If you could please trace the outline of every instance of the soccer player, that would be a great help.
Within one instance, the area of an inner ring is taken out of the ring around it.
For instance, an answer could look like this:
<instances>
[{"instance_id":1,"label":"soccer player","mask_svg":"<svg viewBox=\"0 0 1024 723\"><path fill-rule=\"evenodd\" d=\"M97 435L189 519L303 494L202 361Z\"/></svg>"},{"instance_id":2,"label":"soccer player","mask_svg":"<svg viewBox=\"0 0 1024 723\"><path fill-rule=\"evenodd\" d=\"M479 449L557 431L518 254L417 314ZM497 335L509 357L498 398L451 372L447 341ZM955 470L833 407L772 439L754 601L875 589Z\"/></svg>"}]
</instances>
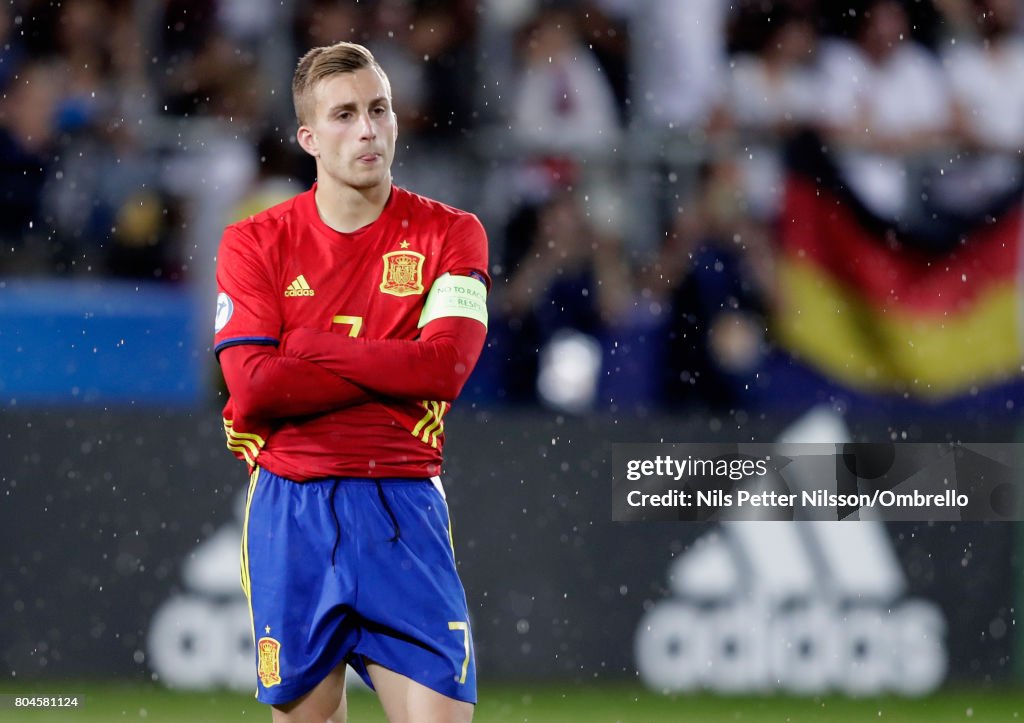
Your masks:
<instances>
[{"instance_id":1,"label":"soccer player","mask_svg":"<svg viewBox=\"0 0 1024 723\"><path fill-rule=\"evenodd\" d=\"M317 182L309 191L226 229L219 249L215 348L231 395L223 413L229 448L251 466L241 553L242 584L249 600L256 647L258 699L272 706L274 721L345 721L345 669L350 666L375 689L391 723L471 721L476 697L474 656L465 594L455 568L448 514L440 479L445 416L479 358L486 335L487 240L477 217L394 186L390 172L398 133L388 78L366 47L344 42L311 50L299 62L292 82L300 146L316 160Z\"/></svg>"}]
</instances>

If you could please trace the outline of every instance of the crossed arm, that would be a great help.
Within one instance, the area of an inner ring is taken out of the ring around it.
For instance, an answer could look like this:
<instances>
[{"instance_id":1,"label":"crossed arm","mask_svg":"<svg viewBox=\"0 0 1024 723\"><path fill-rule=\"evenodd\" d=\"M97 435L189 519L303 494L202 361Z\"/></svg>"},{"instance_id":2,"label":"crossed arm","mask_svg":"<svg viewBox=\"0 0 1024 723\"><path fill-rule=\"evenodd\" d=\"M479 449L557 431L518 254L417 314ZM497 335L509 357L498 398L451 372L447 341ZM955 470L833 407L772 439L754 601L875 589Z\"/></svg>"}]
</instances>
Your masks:
<instances>
[{"instance_id":1,"label":"crossed arm","mask_svg":"<svg viewBox=\"0 0 1024 723\"><path fill-rule=\"evenodd\" d=\"M264 346L242 345L226 348L220 354L221 366L236 409L243 416L268 420L325 413L385 397L450 401L457 397L476 363L484 346L486 327L477 320L458 317L444 317L428 323L417 340L369 340L349 337L333 332L301 328L287 332L278 348Z\"/></svg>"}]
</instances>

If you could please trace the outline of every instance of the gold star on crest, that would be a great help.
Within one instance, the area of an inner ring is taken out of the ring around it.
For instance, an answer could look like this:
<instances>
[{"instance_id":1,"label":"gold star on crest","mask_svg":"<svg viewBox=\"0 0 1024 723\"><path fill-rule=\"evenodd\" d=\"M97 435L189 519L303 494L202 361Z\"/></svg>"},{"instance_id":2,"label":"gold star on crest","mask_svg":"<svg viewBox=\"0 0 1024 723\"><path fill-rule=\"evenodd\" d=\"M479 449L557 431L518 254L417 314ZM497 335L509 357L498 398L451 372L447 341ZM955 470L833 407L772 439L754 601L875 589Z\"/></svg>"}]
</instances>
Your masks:
<instances>
[{"instance_id":1,"label":"gold star on crest","mask_svg":"<svg viewBox=\"0 0 1024 723\"><path fill-rule=\"evenodd\" d=\"M410 245L410 244L407 240L403 240L400 244L400 248L405 249L407 249Z\"/></svg>"},{"instance_id":2,"label":"gold star on crest","mask_svg":"<svg viewBox=\"0 0 1024 723\"><path fill-rule=\"evenodd\" d=\"M265 628L265 633L268 634L271 632L271 628L268 624Z\"/></svg>"}]
</instances>

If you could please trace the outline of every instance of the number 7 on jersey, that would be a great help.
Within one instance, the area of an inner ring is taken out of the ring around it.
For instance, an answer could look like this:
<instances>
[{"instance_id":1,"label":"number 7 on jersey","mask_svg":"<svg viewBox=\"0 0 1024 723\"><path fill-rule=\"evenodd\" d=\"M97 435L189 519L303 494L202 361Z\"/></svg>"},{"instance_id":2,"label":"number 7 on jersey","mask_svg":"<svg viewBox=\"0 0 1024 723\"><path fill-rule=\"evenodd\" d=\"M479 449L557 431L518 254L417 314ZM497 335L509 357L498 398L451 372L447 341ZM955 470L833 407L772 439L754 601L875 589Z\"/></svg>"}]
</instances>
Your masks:
<instances>
[{"instance_id":1,"label":"number 7 on jersey","mask_svg":"<svg viewBox=\"0 0 1024 723\"><path fill-rule=\"evenodd\" d=\"M363 317L359 316L339 315L333 316L332 323L337 324L346 325L350 326L348 336L354 338L358 336L363 323Z\"/></svg>"}]
</instances>

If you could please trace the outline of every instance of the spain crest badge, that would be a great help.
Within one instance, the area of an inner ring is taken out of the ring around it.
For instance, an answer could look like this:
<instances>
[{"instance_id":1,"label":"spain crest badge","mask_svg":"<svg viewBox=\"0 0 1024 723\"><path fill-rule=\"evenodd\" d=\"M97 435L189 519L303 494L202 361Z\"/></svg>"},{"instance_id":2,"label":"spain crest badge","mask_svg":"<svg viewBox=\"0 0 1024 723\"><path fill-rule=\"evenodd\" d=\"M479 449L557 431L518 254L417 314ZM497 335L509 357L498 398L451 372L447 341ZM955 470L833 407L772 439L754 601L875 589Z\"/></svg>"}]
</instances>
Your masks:
<instances>
[{"instance_id":1,"label":"spain crest badge","mask_svg":"<svg viewBox=\"0 0 1024 723\"><path fill-rule=\"evenodd\" d=\"M263 686L267 688L280 684L282 680L280 676L280 642L270 637L263 637L257 642L258 658L258 676Z\"/></svg>"},{"instance_id":2,"label":"spain crest badge","mask_svg":"<svg viewBox=\"0 0 1024 723\"><path fill-rule=\"evenodd\" d=\"M384 254L382 258L384 263L382 281L379 288L381 292L401 297L411 295L422 294L424 290L422 279L422 269L425 256L417 252L404 250Z\"/></svg>"}]
</instances>

